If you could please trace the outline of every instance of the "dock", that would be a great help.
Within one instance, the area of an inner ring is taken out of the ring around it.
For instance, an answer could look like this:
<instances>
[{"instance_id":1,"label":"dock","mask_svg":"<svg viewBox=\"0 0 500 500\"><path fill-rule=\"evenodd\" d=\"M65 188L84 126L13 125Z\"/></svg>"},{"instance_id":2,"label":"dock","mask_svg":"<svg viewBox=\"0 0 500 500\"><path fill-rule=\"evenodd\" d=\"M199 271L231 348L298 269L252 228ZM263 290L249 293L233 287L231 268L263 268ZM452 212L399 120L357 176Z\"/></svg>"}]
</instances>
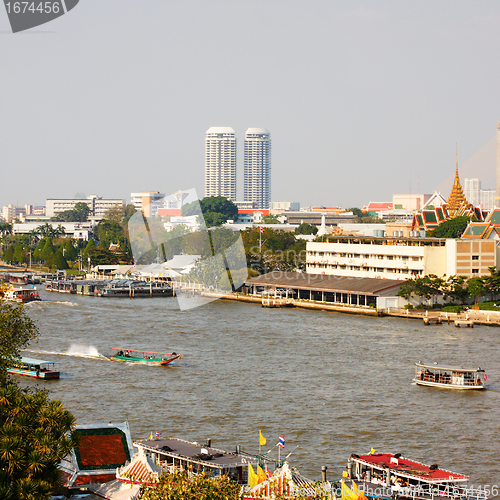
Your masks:
<instances>
[{"instance_id":1,"label":"dock","mask_svg":"<svg viewBox=\"0 0 500 500\"><path fill-rule=\"evenodd\" d=\"M474 321L472 320L455 320L454 323L455 327L459 328L463 326L473 328L474 326Z\"/></svg>"}]
</instances>

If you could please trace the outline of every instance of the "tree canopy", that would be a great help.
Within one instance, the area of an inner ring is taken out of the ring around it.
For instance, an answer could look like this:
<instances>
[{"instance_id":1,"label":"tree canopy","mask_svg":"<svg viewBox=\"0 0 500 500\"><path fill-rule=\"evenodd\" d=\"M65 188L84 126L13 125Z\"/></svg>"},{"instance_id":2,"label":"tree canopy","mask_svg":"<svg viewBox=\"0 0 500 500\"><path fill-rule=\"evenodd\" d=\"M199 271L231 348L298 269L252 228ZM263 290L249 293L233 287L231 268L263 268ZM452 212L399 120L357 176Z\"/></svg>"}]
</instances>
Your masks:
<instances>
[{"instance_id":1,"label":"tree canopy","mask_svg":"<svg viewBox=\"0 0 500 500\"><path fill-rule=\"evenodd\" d=\"M87 221L90 211L89 206L84 202L77 202L73 209L67 210L59 213L51 218L52 221L77 222L83 222Z\"/></svg>"},{"instance_id":2,"label":"tree canopy","mask_svg":"<svg viewBox=\"0 0 500 500\"><path fill-rule=\"evenodd\" d=\"M7 368L12 365L13 360L21 358L21 351L25 349L32 340L36 338L39 332L35 324L29 317L25 308L21 305L14 305L6 302L0 299L0 386L6 385L8 378Z\"/></svg>"},{"instance_id":3,"label":"tree canopy","mask_svg":"<svg viewBox=\"0 0 500 500\"><path fill-rule=\"evenodd\" d=\"M141 487L141 500L197 500L201 499L220 500L240 500L240 486L226 476L209 477L203 473L189 478L187 472L176 472L172 474L163 475L156 486L145 485Z\"/></svg>"},{"instance_id":4,"label":"tree canopy","mask_svg":"<svg viewBox=\"0 0 500 500\"><path fill-rule=\"evenodd\" d=\"M204 217L206 227L212 227L220 225L226 222L230 219L235 220L238 214L238 208L234 203L225 197L221 196L215 196L211 197L206 197L201 200L187 204L182 207L182 216L199 215L203 215Z\"/></svg>"},{"instance_id":5,"label":"tree canopy","mask_svg":"<svg viewBox=\"0 0 500 500\"><path fill-rule=\"evenodd\" d=\"M460 238L463 233L471 220L470 216L460 216L443 222L436 228L427 232L429 237L444 238Z\"/></svg>"}]
</instances>

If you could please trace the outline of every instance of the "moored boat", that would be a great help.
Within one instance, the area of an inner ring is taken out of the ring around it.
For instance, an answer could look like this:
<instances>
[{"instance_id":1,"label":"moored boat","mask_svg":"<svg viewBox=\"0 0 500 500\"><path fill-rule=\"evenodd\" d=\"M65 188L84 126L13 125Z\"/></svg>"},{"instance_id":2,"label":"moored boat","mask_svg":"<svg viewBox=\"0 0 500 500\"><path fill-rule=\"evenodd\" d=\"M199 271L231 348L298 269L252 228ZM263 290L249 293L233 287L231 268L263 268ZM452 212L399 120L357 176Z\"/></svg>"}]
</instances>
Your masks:
<instances>
[{"instance_id":1,"label":"moored boat","mask_svg":"<svg viewBox=\"0 0 500 500\"><path fill-rule=\"evenodd\" d=\"M54 362L46 361L38 359L26 357L22 357L20 360L7 369L8 373L19 375L28 376L34 378L46 380L49 379L60 379L60 372L54 369Z\"/></svg>"},{"instance_id":2,"label":"moored boat","mask_svg":"<svg viewBox=\"0 0 500 500\"><path fill-rule=\"evenodd\" d=\"M474 369L468 368L446 367L441 367L429 365L425 365L420 363L415 363L416 369L415 378L412 380L418 385L434 387L439 387L448 389L471 390L479 390L484 389L487 378L485 370L480 368Z\"/></svg>"},{"instance_id":3,"label":"moored boat","mask_svg":"<svg viewBox=\"0 0 500 500\"><path fill-rule=\"evenodd\" d=\"M165 353L146 351L133 350L129 349L115 348L111 349L118 351L110 357L110 360L115 361L131 363L137 363L151 365L158 365L163 366L168 364L177 359L181 359L181 355L174 352L170 353Z\"/></svg>"},{"instance_id":4,"label":"moored boat","mask_svg":"<svg viewBox=\"0 0 500 500\"><path fill-rule=\"evenodd\" d=\"M4 299L10 301L20 303L26 303L34 301L40 301L41 299L35 287L31 285L32 286L28 286L20 287L16 288L12 287L6 290L4 294Z\"/></svg>"},{"instance_id":5,"label":"moored boat","mask_svg":"<svg viewBox=\"0 0 500 500\"><path fill-rule=\"evenodd\" d=\"M381 453L372 453L365 455L352 454L347 465L347 477L344 482L349 487L362 491L368 497L375 497L383 499L403 498L420 499L438 498L442 500L454 499L459 500L484 500L488 497L486 491L482 489L475 489L468 487L468 476L439 468L438 464L427 465L405 458L401 454Z\"/></svg>"}]
</instances>

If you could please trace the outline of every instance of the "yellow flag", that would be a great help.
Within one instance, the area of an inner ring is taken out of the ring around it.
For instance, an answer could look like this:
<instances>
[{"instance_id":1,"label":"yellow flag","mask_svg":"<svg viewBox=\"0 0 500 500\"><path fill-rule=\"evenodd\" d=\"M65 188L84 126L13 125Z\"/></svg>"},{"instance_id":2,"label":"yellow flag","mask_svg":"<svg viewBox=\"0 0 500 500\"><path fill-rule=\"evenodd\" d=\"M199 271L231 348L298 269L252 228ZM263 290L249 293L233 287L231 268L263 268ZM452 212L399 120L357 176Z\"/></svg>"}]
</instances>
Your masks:
<instances>
[{"instance_id":1,"label":"yellow flag","mask_svg":"<svg viewBox=\"0 0 500 500\"><path fill-rule=\"evenodd\" d=\"M342 481L342 487L341 491L342 493L341 500L352 500L353 498L353 496L351 491L349 487Z\"/></svg>"},{"instance_id":2,"label":"yellow flag","mask_svg":"<svg viewBox=\"0 0 500 500\"><path fill-rule=\"evenodd\" d=\"M258 464L257 470L258 482L259 484L267 480L267 477L265 473L262 468Z\"/></svg>"},{"instance_id":3,"label":"yellow flag","mask_svg":"<svg viewBox=\"0 0 500 500\"><path fill-rule=\"evenodd\" d=\"M253 468L251 464L249 462L248 477L248 486L252 487L257 485L259 481L258 480L258 475L255 473Z\"/></svg>"},{"instance_id":4,"label":"yellow flag","mask_svg":"<svg viewBox=\"0 0 500 500\"><path fill-rule=\"evenodd\" d=\"M372 446L370 453L371 455L375 454L375 450Z\"/></svg>"},{"instance_id":5,"label":"yellow flag","mask_svg":"<svg viewBox=\"0 0 500 500\"><path fill-rule=\"evenodd\" d=\"M262 434L261 430L259 430L259 435L260 445L263 446L265 445L267 441L265 437Z\"/></svg>"},{"instance_id":6,"label":"yellow flag","mask_svg":"<svg viewBox=\"0 0 500 500\"><path fill-rule=\"evenodd\" d=\"M351 490L352 492L356 498L359 497L359 492L358 488L356 484L353 479L351 487Z\"/></svg>"},{"instance_id":7,"label":"yellow flag","mask_svg":"<svg viewBox=\"0 0 500 500\"><path fill-rule=\"evenodd\" d=\"M342 473L343 478L344 477L348 477L348 475L347 471L344 470Z\"/></svg>"},{"instance_id":8,"label":"yellow flag","mask_svg":"<svg viewBox=\"0 0 500 500\"><path fill-rule=\"evenodd\" d=\"M153 440L153 434L151 431L150 438L149 436L148 440Z\"/></svg>"}]
</instances>

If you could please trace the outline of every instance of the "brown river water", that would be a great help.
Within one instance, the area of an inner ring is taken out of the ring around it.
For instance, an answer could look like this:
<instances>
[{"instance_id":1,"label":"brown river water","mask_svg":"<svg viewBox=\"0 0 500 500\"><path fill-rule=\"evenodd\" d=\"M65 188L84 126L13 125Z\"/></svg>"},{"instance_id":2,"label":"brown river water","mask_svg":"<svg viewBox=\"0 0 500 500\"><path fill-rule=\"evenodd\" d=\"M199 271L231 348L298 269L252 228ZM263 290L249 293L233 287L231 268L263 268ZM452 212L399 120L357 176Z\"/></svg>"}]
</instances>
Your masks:
<instances>
[{"instance_id":1,"label":"brown river water","mask_svg":"<svg viewBox=\"0 0 500 500\"><path fill-rule=\"evenodd\" d=\"M246 452L259 452L259 428L268 440L263 452L277 444L279 433L285 437L289 463L310 479L320 479L322 465L328 466L328 479L339 478L350 453L391 452L471 476L471 485L500 485L500 358L498 354L499 328L481 326L470 329L447 325L425 326L419 321L394 318L376 318L297 309L265 309L253 304L218 301L182 312L175 298L132 299L124 298L99 298L41 292L44 301L26 306L42 333L26 354L54 362L63 375L60 380L41 383L75 415L78 423L129 422L133 439L148 437L151 432L201 442L211 437L213 446L233 452L237 444ZM486 369L488 390L461 392L412 386L415 361ZM110 362L111 347L181 353L183 358L168 367L151 367ZM37 382L21 379L21 384L32 385ZM277 458L276 448L269 454Z\"/></svg>"}]
</instances>

